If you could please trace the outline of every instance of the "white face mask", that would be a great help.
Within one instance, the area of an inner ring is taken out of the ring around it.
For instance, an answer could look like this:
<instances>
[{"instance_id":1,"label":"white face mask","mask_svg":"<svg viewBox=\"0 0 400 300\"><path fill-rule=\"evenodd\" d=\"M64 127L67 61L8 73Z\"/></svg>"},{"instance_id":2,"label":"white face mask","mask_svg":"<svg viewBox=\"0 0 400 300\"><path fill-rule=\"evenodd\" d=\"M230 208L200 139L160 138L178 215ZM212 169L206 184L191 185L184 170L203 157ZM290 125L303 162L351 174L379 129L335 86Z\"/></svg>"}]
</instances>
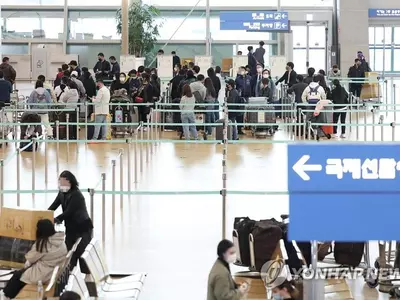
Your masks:
<instances>
[{"instance_id":1,"label":"white face mask","mask_svg":"<svg viewBox=\"0 0 400 300\"><path fill-rule=\"evenodd\" d=\"M227 263L232 264L236 262L237 258L237 256L235 252L234 254L227 256L226 261Z\"/></svg>"},{"instance_id":2,"label":"white face mask","mask_svg":"<svg viewBox=\"0 0 400 300\"><path fill-rule=\"evenodd\" d=\"M284 299L281 295L277 294L273 294L273 300L283 300Z\"/></svg>"},{"instance_id":3,"label":"white face mask","mask_svg":"<svg viewBox=\"0 0 400 300\"><path fill-rule=\"evenodd\" d=\"M263 69L262 68L258 68L257 71L259 73L261 73Z\"/></svg>"},{"instance_id":4,"label":"white face mask","mask_svg":"<svg viewBox=\"0 0 400 300\"><path fill-rule=\"evenodd\" d=\"M68 186L59 186L59 190L63 193L67 193L70 189L70 187Z\"/></svg>"},{"instance_id":5,"label":"white face mask","mask_svg":"<svg viewBox=\"0 0 400 300\"><path fill-rule=\"evenodd\" d=\"M245 75L245 71L241 71L240 74L241 75Z\"/></svg>"},{"instance_id":6,"label":"white face mask","mask_svg":"<svg viewBox=\"0 0 400 300\"><path fill-rule=\"evenodd\" d=\"M124 82L125 81L125 77L121 77L119 78L121 82Z\"/></svg>"},{"instance_id":7,"label":"white face mask","mask_svg":"<svg viewBox=\"0 0 400 300\"><path fill-rule=\"evenodd\" d=\"M267 74L263 74L263 78L269 78L269 75Z\"/></svg>"}]
</instances>

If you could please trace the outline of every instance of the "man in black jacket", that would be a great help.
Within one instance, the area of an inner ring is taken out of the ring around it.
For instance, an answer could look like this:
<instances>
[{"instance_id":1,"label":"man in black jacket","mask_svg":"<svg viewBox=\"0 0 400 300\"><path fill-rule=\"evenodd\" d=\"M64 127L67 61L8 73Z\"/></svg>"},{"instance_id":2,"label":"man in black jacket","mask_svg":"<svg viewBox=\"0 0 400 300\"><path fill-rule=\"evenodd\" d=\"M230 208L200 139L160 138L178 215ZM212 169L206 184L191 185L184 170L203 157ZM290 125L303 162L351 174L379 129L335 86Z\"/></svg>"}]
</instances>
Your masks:
<instances>
[{"instance_id":1,"label":"man in black jacket","mask_svg":"<svg viewBox=\"0 0 400 300\"><path fill-rule=\"evenodd\" d=\"M111 69L109 75L109 79L112 80L119 80L120 70L120 66L115 56L110 56L109 58L111 65Z\"/></svg>"},{"instance_id":2,"label":"man in black jacket","mask_svg":"<svg viewBox=\"0 0 400 300\"><path fill-rule=\"evenodd\" d=\"M221 81L219 77L217 77L213 68L209 68L207 71L207 74L208 76L211 80L213 84L214 88L216 92L217 98L218 98L219 93L221 89Z\"/></svg>"},{"instance_id":3,"label":"man in black jacket","mask_svg":"<svg viewBox=\"0 0 400 300\"><path fill-rule=\"evenodd\" d=\"M348 75L349 78L355 78L351 80L351 82L349 88L350 88L350 92L356 97L360 97L362 88L362 85L363 79L360 78L365 78L365 72L363 68L361 66L361 62L359 58L355 59L355 64L351 67L349 68Z\"/></svg>"},{"instance_id":4,"label":"man in black jacket","mask_svg":"<svg viewBox=\"0 0 400 300\"><path fill-rule=\"evenodd\" d=\"M94 71L97 80L98 79L107 79L111 69L111 66L109 62L105 60L104 54L103 53L99 53L98 56L98 61L94 67L93 71Z\"/></svg>"},{"instance_id":5,"label":"man in black jacket","mask_svg":"<svg viewBox=\"0 0 400 300\"><path fill-rule=\"evenodd\" d=\"M276 86L277 85L281 82L283 82L289 86L290 87L296 83L296 80L297 74L294 70L294 66L293 62L288 62L286 66L286 71L282 77L276 82Z\"/></svg>"},{"instance_id":6,"label":"man in black jacket","mask_svg":"<svg viewBox=\"0 0 400 300\"><path fill-rule=\"evenodd\" d=\"M232 130L232 136L233 140L238 140L238 129L236 123L237 112L229 112L229 110L238 110L243 109L234 104L240 104L240 97L238 92L235 88L235 82L233 79L229 79L226 83L226 93L227 97L226 100L228 104L228 116L229 120L233 123Z\"/></svg>"},{"instance_id":7,"label":"man in black jacket","mask_svg":"<svg viewBox=\"0 0 400 300\"><path fill-rule=\"evenodd\" d=\"M185 78L185 71L181 69L177 75L170 80L170 92L171 100L179 98L181 98L181 92L179 89L180 84Z\"/></svg>"},{"instance_id":8,"label":"man in black jacket","mask_svg":"<svg viewBox=\"0 0 400 300\"><path fill-rule=\"evenodd\" d=\"M292 87L288 89L288 94L290 94L294 93L295 95L295 102L298 103L302 103L302 96L303 92L306 88L309 85L303 81L303 76L301 75L297 75L297 83L292 86Z\"/></svg>"}]
</instances>

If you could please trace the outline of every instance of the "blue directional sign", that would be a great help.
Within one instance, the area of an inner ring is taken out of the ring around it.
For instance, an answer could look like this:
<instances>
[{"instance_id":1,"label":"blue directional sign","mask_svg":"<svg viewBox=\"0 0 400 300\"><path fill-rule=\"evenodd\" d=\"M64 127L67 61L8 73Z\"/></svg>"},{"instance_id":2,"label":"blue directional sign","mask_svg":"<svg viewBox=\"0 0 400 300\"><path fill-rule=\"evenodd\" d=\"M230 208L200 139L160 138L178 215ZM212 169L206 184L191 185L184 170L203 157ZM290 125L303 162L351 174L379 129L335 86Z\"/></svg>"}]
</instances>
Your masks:
<instances>
[{"instance_id":1,"label":"blue directional sign","mask_svg":"<svg viewBox=\"0 0 400 300\"><path fill-rule=\"evenodd\" d=\"M400 240L398 229L400 225L399 213L400 209L400 145L388 144L320 144L311 144L296 144L288 146L288 180L290 220L289 238L298 241L320 240L355 241L380 240Z\"/></svg>"},{"instance_id":2,"label":"blue directional sign","mask_svg":"<svg viewBox=\"0 0 400 300\"><path fill-rule=\"evenodd\" d=\"M369 9L369 17L372 18L379 18L383 17L390 18L396 18L400 17L400 8L396 9Z\"/></svg>"},{"instance_id":3,"label":"blue directional sign","mask_svg":"<svg viewBox=\"0 0 400 300\"><path fill-rule=\"evenodd\" d=\"M221 11L220 14L220 30L235 30L258 31L290 31L290 26L287 12L267 11Z\"/></svg>"}]
</instances>

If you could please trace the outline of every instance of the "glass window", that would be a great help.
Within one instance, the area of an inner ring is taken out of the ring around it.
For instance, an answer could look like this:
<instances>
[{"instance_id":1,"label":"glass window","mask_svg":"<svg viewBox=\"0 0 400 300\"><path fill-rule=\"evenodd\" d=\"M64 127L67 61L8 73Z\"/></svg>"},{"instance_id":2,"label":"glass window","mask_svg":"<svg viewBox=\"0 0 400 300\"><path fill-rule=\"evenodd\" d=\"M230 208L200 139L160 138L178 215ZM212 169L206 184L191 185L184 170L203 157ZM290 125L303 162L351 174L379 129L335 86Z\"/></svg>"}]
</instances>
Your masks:
<instances>
[{"instance_id":1,"label":"glass window","mask_svg":"<svg viewBox=\"0 0 400 300\"><path fill-rule=\"evenodd\" d=\"M393 71L396 72L400 72L400 49L394 49L394 58Z\"/></svg>"},{"instance_id":2,"label":"glass window","mask_svg":"<svg viewBox=\"0 0 400 300\"><path fill-rule=\"evenodd\" d=\"M317 70L323 69L321 70L326 70L326 53L325 49L310 49L309 52L309 65Z\"/></svg>"},{"instance_id":3,"label":"glass window","mask_svg":"<svg viewBox=\"0 0 400 300\"><path fill-rule=\"evenodd\" d=\"M306 55L306 49L294 49L293 52L293 61L296 62L295 65L295 69L297 73L301 74L305 74L307 73L307 69L306 62L307 62Z\"/></svg>"},{"instance_id":4,"label":"glass window","mask_svg":"<svg viewBox=\"0 0 400 300\"><path fill-rule=\"evenodd\" d=\"M375 53L374 66L373 70L376 71L383 71L383 65L385 64L385 71L391 71L391 66L392 62L391 55L391 49L385 49L387 50L379 49L375 49ZM385 54L385 59L383 57Z\"/></svg>"},{"instance_id":5,"label":"glass window","mask_svg":"<svg viewBox=\"0 0 400 300\"><path fill-rule=\"evenodd\" d=\"M225 6L232 7L230 6L237 7L253 7L251 6L261 7L270 6L271 10L278 5L278 0L254 0L249 2L243 1L233 0L235 1L229 0L210 0L210 6ZM178 0L171 0L167 1L163 0L142 0L143 3L156 6L184 6L189 7L197 5L198 6L206 6L206 0L202 0L197 4L198 0L188 0L184 1Z\"/></svg>"},{"instance_id":6,"label":"glass window","mask_svg":"<svg viewBox=\"0 0 400 300\"><path fill-rule=\"evenodd\" d=\"M69 6L97 6L95 7L102 6L121 6L122 3L121 0L84 0L86 1L78 0L67 0ZM52 1L50 0L49 0L47 1Z\"/></svg>"},{"instance_id":7,"label":"glass window","mask_svg":"<svg viewBox=\"0 0 400 300\"><path fill-rule=\"evenodd\" d=\"M311 6L328 7L332 7L333 5L333 1L335 0L305 0L301 1L295 0L281 0L281 5L284 6L291 6L298 7Z\"/></svg>"},{"instance_id":8,"label":"glass window","mask_svg":"<svg viewBox=\"0 0 400 300\"><path fill-rule=\"evenodd\" d=\"M231 30L220 30L220 20L219 16L215 17L211 17L210 20L211 36L213 40L228 41L228 40L233 41L240 41L249 40L258 41L262 40L266 41L271 39L271 33L267 32L246 32L245 30L241 31ZM205 27L205 20L204 25ZM247 46L246 51L247 53ZM205 38L205 32L204 35Z\"/></svg>"},{"instance_id":9,"label":"glass window","mask_svg":"<svg viewBox=\"0 0 400 300\"><path fill-rule=\"evenodd\" d=\"M307 30L306 26L292 26L291 29L292 29L293 41L293 47L296 48L306 48L307 46L306 35L307 37Z\"/></svg>"},{"instance_id":10,"label":"glass window","mask_svg":"<svg viewBox=\"0 0 400 300\"><path fill-rule=\"evenodd\" d=\"M400 44L400 27L394 27L394 43L398 45Z\"/></svg>"},{"instance_id":11,"label":"glass window","mask_svg":"<svg viewBox=\"0 0 400 300\"><path fill-rule=\"evenodd\" d=\"M386 45L390 45L392 42L392 27L376 27L375 30L375 41L376 45L381 45L385 44Z\"/></svg>"},{"instance_id":12,"label":"glass window","mask_svg":"<svg viewBox=\"0 0 400 300\"><path fill-rule=\"evenodd\" d=\"M325 26L309 26L309 47L318 47L325 48L326 46L326 33Z\"/></svg>"},{"instance_id":13,"label":"glass window","mask_svg":"<svg viewBox=\"0 0 400 300\"><path fill-rule=\"evenodd\" d=\"M369 27L369 44L372 44L372 46L375 42L375 27Z\"/></svg>"},{"instance_id":14,"label":"glass window","mask_svg":"<svg viewBox=\"0 0 400 300\"><path fill-rule=\"evenodd\" d=\"M1 3L1 5L7 5L20 6L39 5L64 5L64 0L16 0L2 0Z\"/></svg>"},{"instance_id":15,"label":"glass window","mask_svg":"<svg viewBox=\"0 0 400 300\"><path fill-rule=\"evenodd\" d=\"M172 40L204 40L206 36L206 21L205 17L189 17L184 21L184 17L179 17L169 16L167 17L159 18L155 21L162 26L159 29L160 36L157 38L160 40L168 40L172 37ZM174 34L175 30L177 32ZM182 24L183 21L185 22Z\"/></svg>"},{"instance_id":16,"label":"glass window","mask_svg":"<svg viewBox=\"0 0 400 300\"><path fill-rule=\"evenodd\" d=\"M117 24L115 16L116 15L115 11L109 11L97 12L86 11L82 12L71 12L69 15L69 39L74 39L78 40L87 39L89 40L94 39L110 40L111 39L120 39L120 35L117 32Z\"/></svg>"},{"instance_id":17,"label":"glass window","mask_svg":"<svg viewBox=\"0 0 400 300\"><path fill-rule=\"evenodd\" d=\"M375 49L371 48L369 50L369 63L370 67L372 70L376 70L375 65Z\"/></svg>"},{"instance_id":18,"label":"glass window","mask_svg":"<svg viewBox=\"0 0 400 300\"><path fill-rule=\"evenodd\" d=\"M51 11L47 12L40 11L36 12L32 11L2 11L2 31L3 39L37 38L62 39L63 37L63 28L64 24L63 17L63 13Z\"/></svg>"}]
</instances>

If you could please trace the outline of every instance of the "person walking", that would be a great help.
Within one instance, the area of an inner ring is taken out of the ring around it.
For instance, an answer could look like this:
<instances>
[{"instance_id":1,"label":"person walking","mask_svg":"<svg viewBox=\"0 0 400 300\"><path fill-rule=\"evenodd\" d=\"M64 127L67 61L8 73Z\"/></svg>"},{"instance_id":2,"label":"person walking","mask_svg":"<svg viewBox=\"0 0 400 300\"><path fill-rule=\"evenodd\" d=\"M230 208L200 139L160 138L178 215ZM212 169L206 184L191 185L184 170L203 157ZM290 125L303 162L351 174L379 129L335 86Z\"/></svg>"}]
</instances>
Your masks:
<instances>
[{"instance_id":1,"label":"person walking","mask_svg":"<svg viewBox=\"0 0 400 300\"><path fill-rule=\"evenodd\" d=\"M75 176L70 171L66 170L60 174L58 182L59 184L59 192L56 198L47 210L56 211L61 205L62 209L62 213L55 218L55 223L60 224L64 222L66 230L65 235L66 233L65 241L68 251L71 250L76 241L80 238L82 239L71 259L70 266L71 271L76 266L78 259L82 273L87 274L91 274L85 262L80 258L93 237L93 224L87 210L85 199L79 188L79 184Z\"/></svg>"}]
</instances>

